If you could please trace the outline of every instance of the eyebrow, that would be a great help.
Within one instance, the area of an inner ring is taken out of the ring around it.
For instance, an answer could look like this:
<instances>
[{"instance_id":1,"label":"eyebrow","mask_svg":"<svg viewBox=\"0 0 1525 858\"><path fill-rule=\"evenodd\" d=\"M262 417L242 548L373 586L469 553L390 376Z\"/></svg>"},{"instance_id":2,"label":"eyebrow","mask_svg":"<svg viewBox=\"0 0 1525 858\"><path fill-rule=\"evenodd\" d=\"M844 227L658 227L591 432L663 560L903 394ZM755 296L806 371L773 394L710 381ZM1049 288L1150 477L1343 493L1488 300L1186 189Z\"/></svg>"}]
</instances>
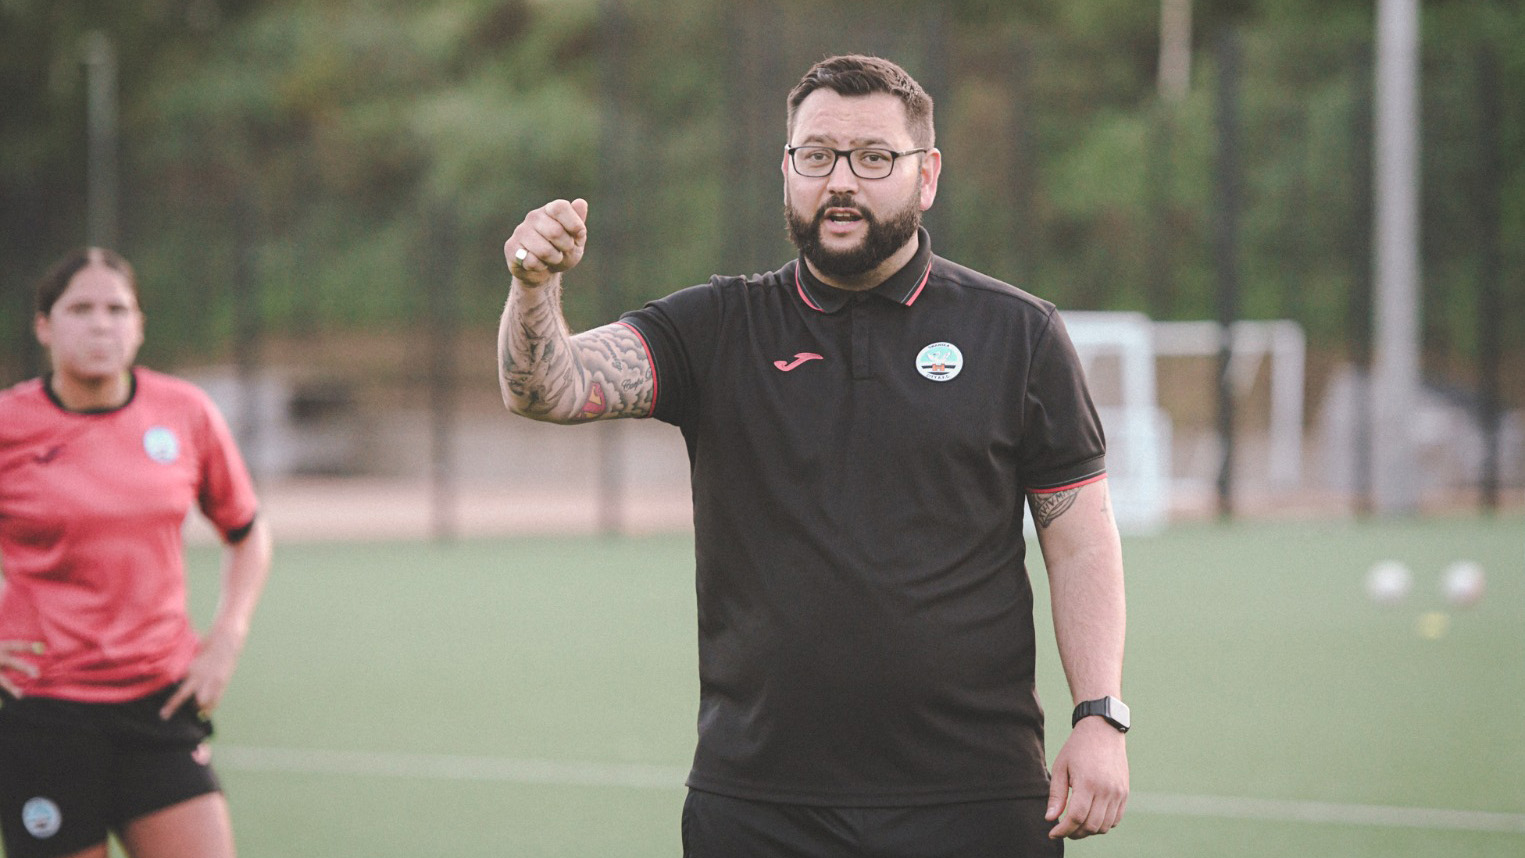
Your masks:
<instances>
[{"instance_id":1,"label":"eyebrow","mask_svg":"<svg viewBox=\"0 0 1525 858\"><path fill-rule=\"evenodd\" d=\"M126 308L130 309L134 306L133 302L114 298L103 300L79 297L68 300L60 301L55 305L66 309L73 308L81 308L97 306L104 306L108 308Z\"/></svg>"},{"instance_id":2,"label":"eyebrow","mask_svg":"<svg viewBox=\"0 0 1525 858\"><path fill-rule=\"evenodd\" d=\"M848 149L859 148L879 148L894 149L885 138L870 137L868 138L855 138L849 141ZM829 146L834 142L825 135L815 134L806 136L799 145L818 145Z\"/></svg>"}]
</instances>

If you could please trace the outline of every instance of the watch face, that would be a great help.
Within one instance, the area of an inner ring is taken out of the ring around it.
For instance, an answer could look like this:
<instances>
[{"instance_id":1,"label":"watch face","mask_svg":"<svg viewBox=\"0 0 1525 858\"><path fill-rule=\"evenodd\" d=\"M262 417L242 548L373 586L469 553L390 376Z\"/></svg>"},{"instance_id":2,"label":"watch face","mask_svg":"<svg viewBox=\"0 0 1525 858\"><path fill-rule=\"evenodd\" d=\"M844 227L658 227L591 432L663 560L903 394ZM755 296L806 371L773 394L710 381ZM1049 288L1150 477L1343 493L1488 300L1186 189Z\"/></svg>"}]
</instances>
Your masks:
<instances>
[{"instance_id":1,"label":"watch face","mask_svg":"<svg viewBox=\"0 0 1525 858\"><path fill-rule=\"evenodd\" d=\"M1125 730L1131 726L1130 710L1126 704L1116 698L1108 697L1103 700L1106 708L1106 717Z\"/></svg>"},{"instance_id":2,"label":"watch face","mask_svg":"<svg viewBox=\"0 0 1525 858\"><path fill-rule=\"evenodd\" d=\"M1100 716L1121 732L1127 732L1131 726L1131 714L1128 706L1119 699L1109 696L1092 700L1084 701L1077 706L1072 721L1077 724L1081 718L1092 716Z\"/></svg>"}]
</instances>

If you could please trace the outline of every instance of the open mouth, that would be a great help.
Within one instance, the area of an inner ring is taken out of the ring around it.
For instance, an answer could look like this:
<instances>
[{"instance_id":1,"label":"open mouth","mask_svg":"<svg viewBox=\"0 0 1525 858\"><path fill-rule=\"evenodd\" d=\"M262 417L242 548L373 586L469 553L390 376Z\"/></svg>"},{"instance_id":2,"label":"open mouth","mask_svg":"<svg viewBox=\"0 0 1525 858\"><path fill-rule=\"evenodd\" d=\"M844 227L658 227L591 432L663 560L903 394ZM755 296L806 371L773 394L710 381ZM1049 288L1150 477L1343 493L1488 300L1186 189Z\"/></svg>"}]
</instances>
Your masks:
<instances>
[{"instance_id":1,"label":"open mouth","mask_svg":"<svg viewBox=\"0 0 1525 858\"><path fill-rule=\"evenodd\" d=\"M866 220L863 214L855 209L835 207L826 209L823 214L822 220L824 231L830 234L839 234L843 235L855 231L858 224Z\"/></svg>"}]
</instances>

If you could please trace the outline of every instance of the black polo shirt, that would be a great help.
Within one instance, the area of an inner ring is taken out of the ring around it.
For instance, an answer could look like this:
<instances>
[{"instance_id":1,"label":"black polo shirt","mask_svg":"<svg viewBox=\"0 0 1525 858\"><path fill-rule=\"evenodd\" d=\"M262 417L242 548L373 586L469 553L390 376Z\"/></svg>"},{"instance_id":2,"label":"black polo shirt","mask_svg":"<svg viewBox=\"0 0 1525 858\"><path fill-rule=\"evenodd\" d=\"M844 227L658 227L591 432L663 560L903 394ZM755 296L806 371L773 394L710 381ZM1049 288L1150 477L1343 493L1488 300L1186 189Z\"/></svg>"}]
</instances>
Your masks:
<instances>
[{"instance_id":1,"label":"black polo shirt","mask_svg":"<svg viewBox=\"0 0 1525 858\"><path fill-rule=\"evenodd\" d=\"M1023 493L1081 484L1104 474L1104 439L1075 354L1053 304L934 255L924 229L917 256L872 292L852 293L820 284L800 261L750 278L719 277L656 301L623 317L648 343L657 385L654 417L681 427L687 444L693 483L701 697L691 788L757 800L840 806L910 805L1041 795L1047 792L1042 713L1034 688L1033 599L1024 564Z\"/></svg>"}]
</instances>

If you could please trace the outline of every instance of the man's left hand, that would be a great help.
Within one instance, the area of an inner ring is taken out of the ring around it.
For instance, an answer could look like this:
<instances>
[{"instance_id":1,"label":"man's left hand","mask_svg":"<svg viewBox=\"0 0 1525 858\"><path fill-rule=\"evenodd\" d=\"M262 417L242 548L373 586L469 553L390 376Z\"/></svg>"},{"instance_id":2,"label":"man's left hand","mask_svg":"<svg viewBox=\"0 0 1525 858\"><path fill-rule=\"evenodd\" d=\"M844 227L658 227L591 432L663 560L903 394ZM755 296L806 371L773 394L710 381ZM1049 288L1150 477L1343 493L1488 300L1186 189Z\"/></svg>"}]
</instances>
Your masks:
<instances>
[{"instance_id":1,"label":"man's left hand","mask_svg":"<svg viewBox=\"0 0 1525 858\"><path fill-rule=\"evenodd\" d=\"M1078 723L1055 759L1046 819L1057 823L1048 836L1055 839L1064 838L1079 839L1095 834L1105 834L1121 821L1129 791L1129 774L1124 735L1100 717L1087 717Z\"/></svg>"}]
</instances>

